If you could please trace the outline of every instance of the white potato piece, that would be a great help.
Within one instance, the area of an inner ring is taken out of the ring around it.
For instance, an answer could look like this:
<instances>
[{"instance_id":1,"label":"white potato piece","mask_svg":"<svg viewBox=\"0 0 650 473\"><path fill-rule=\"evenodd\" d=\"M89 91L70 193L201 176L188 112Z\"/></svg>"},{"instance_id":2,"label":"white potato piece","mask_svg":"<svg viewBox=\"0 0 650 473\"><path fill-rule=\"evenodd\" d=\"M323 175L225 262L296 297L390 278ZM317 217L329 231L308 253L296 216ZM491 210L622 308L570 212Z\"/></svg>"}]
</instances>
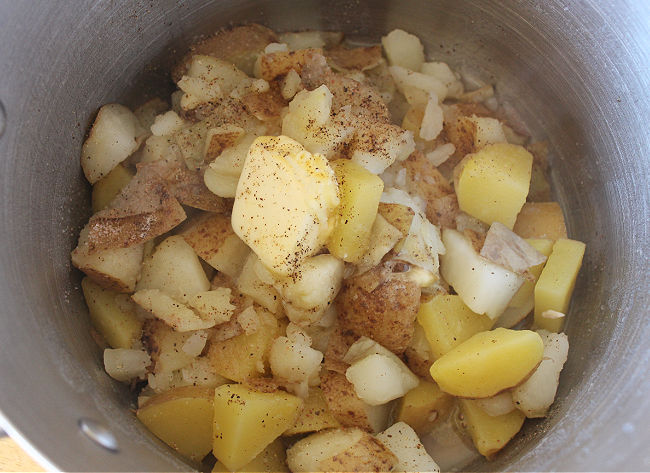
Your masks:
<instances>
[{"instance_id":1,"label":"white potato piece","mask_svg":"<svg viewBox=\"0 0 650 473\"><path fill-rule=\"evenodd\" d=\"M544 263L548 257L539 252L524 239L520 237L504 225L499 222L493 222L486 235L485 240L480 252L480 256L515 273L522 274L531 267Z\"/></svg>"},{"instance_id":2,"label":"white potato piece","mask_svg":"<svg viewBox=\"0 0 650 473\"><path fill-rule=\"evenodd\" d=\"M270 282L264 281L259 275L263 268L259 259L255 253L250 252L236 281L237 289L243 294L249 297L257 303L271 312L277 314L282 312L281 303L281 296L273 286L274 279L272 278Z\"/></svg>"},{"instance_id":3,"label":"white potato piece","mask_svg":"<svg viewBox=\"0 0 650 473\"><path fill-rule=\"evenodd\" d=\"M454 154L456 150L454 145L451 143L446 143L439 146L432 151L425 153L426 158L435 166L439 166L446 161Z\"/></svg>"},{"instance_id":4,"label":"white potato piece","mask_svg":"<svg viewBox=\"0 0 650 473\"><path fill-rule=\"evenodd\" d=\"M447 88L445 84L435 77L417 72L412 71L400 66L390 66L389 71L398 89L412 106L420 105L425 107L429 98L429 94L434 94L441 102L447 95Z\"/></svg>"},{"instance_id":5,"label":"white potato piece","mask_svg":"<svg viewBox=\"0 0 650 473\"><path fill-rule=\"evenodd\" d=\"M176 235L167 238L159 244L150 258L143 262L141 277L136 286L137 291L148 289L158 289L180 302L186 303L191 295L210 290L210 284L207 278L199 260L191 246L186 243L182 236Z\"/></svg>"},{"instance_id":6,"label":"white potato piece","mask_svg":"<svg viewBox=\"0 0 650 473\"><path fill-rule=\"evenodd\" d=\"M497 119L489 117L479 117L473 116L468 119L475 124L474 143L475 149L478 149L490 144L501 143L508 143L501 122Z\"/></svg>"},{"instance_id":7,"label":"white potato piece","mask_svg":"<svg viewBox=\"0 0 650 473\"><path fill-rule=\"evenodd\" d=\"M153 123L150 128L151 132L154 136L160 136L171 135L182 129L185 125L184 121L175 111L167 111L166 113L156 116Z\"/></svg>"},{"instance_id":8,"label":"white potato piece","mask_svg":"<svg viewBox=\"0 0 650 473\"><path fill-rule=\"evenodd\" d=\"M148 130L155 121L155 117L169 110L169 104L160 98L154 98L149 100L137 108L133 110L134 115L137 117L143 129Z\"/></svg>"},{"instance_id":9,"label":"white potato piece","mask_svg":"<svg viewBox=\"0 0 650 473\"><path fill-rule=\"evenodd\" d=\"M217 324L214 319L202 318L200 314L158 289L142 289L133 294L132 298L140 307L151 312L154 316L163 321L179 332L185 332L210 328Z\"/></svg>"},{"instance_id":10,"label":"white potato piece","mask_svg":"<svg viewBox=\"0 0 650 473\"><path fill-rule=\"evenodd\" d=\"M87 139L82 146L81 159L81 166L88 181L93 184L109 173L114 167L135 152L139 146L138 138L144 131L138 119L127 107L117 104L108 104L101 107L91 129Z\"/></svg>"},{"instance_id":11,"label":"white potato piece","mask_svg":"<svg viewBox=\"0 0 650 473\"><path fill-rule=\"evenodd\" d=\"M371 229L370 242L369 247L361 257L357 263L358 272L362 273L379 264L383 258L403 237L402 232L392 225L383 217L378 213Z\"/></svg>"},{"instance_id":12,"label":"white potato piece","mask_svg":"<svg viewBox=\"0 0 650 473\"><path fill-rule=\"evenodd\" d=\"M391 471L397 460L394 454L379 441L369 434L357 428L348 428L346 429L332 429L316 433L300 440L287 450L287 462L291 472L325 472L329 471L366 472L384 472Z\"/></svg>"},{"instance_id":13,"label":"white potato piece","mask_svg":"<svg viewBox=\"0 0 650 473\"><path fill-rule=\"evenodd\" d=\"M476 404L489 415L494 417L507 414L513 411L516 407L513 400L512 393L509 389L498 394L488 398L475 399Z\"/></svg>"},{"instance_id":14,"label":"white potato piece","mask_svg":"<svg viewBox=\"0 0 650 473\"><path fill-rule=\"evenodd\" d=\"M144 145L140 154L140 163L147 163L157 161L164 161L172 163L181 162L183 158L179 147L173 137L167 136L157 136L153 135L146 140Z\"/></svg>"},{"instance_id":15,"label":"white potato piece","mask_svg":"<svg viewBox=\"0 0 650 473\"><path fill-rule=\"evenodd\" d=\"M400 29L395 29L382 38L381 42L390 65L393 66L397 65L415 71L419 71L424 63L424 48L419 38Z\"/></svg>"},{"instance_id":16,"label":"white potato piece","mask_svg":"<svg viewBox=\"0 0 650 473\"><path fill-rule=\"evenodd\" d=\"M212 322L216 325L230 321L236 307L230 303L231 294L231 290L225 287L221 287L209 291L199 292L192 295L188 298L188 305L194 309L200 316L203 320Z\"/></svg>"},{"instance_id":17,"label":"white potato piece","mask_svg":"<svg viewBox=\"0 0 650 473\"><path fill-rule=\"evenodd\" d=\"M385 404L404 395L419 384L419 380L396 355L376 342L366 337L362 337L349 348L342 361L352 364L346 371L345 376L354 386L358 397L368 404L374 406Z\"/></svg>"},{"instance_id":18,"label":"white potato piece","mask_svg":"<svg viewBox=\"0 0 650 473\"><path fill-rule=\"evenodd\" d=\"M398 126L382 122L361 122L358 126L355 137L350 147L351 151L351 160L359 164L374 174L381 174L396 161L404 161L415 149L415 143L412 131L405 130Z\"/></svg>"},{"instance_id":19,"label":"white potato piece","mask_svg":"<svg viewBox=\"0 0 650 473\"><path fill-rule=\"evenodd\" d=\"M569 346L568 339L565 333L553 333L543 330L538 330L544 344L543 360L533 374L523 383L512 390L512 396L516 406L520 410L529 418L544 417L550 406L554 401L559 381L560 373L567 359Z\"/></svg>"},{"instance_id":20,"label":"white potato piece","mask_svg":"<svg viewBox=\"0 0 650 473\"><path fill-rule=\"evenodd\" d=\"M479 314L485 314L494 320L503 313L512 298L524 281L523 277L480 256L476 251L467 237L456 230L445 228L442 234L442 240L446 249L446 253L440 257L440 271L446 282L450 284L469 308Z\"/></svg>"},{"instance_id":21,"label":"white potato piece","mask_svg":"<svg viewBox=\"0 0 650 473\"><path fill-rule=\"evenodd\" d=\"M219 196L226 198L234 198L241 173L250 147L257 137L255 134L249 133L242 137L233 145L224 149L219 156L214 159L206 170L204 176L204 181L207 188L212 192Z\"/></svg>"},{"instance_id":22,"label":"white potato piece","mask_svg":"<svg viewBox=\"0 0 650 473\"><path fill-rule=\"evenodd\" d=\"M186 74L178 83L179 88L185 92L181 100L181 107L185 110L192 109L202 103L209 102L224 96L228 96L240 82L248 78L246 74L231 63L211 56L195 55L192 59Z\"/></svg>"},{"instance_id":23,"label":"white potato piece","mask_svg":"<svg viewBox=\"0 0 650 473\"><path fill-rule=\"evenodd\" d=\"M189 385L215 388L221 385L229 383L229 381L215 372L213 367L209 359L205 357L196 358L196 359L186 366L181 369L182 381L182 385Z\"/></svg>"},{"instance_id":24,"label":"white potato piece","mask_svg":"<svg viewBox=\"0 0 650 473\"><path fill-rule=\"evenodd\" d=\"M321 366L321 362L323 358L323 353L312 348L308 344L290 340L286 337L281 336L275 339L271 346L269 361L271 370L274 376L287 381L290 383L295 383L299 385L293 392L302 397L306 396L310 382L317 381Z\"/></svg>"},{"instance_id":25,"label":"white potato piece","mask_svg":"<svg viewBox=\"0 0 650 473\"><path fill-rule=\"evenodd\" d=\"M427 141L431 141L437 138L443 128L443 111L439 104L438 97L430 93L420 128L419 137Z\"/></svg>"},{"instance_id":26,"label":"white potato piece","mask_svg":"<svg viewBox=\"0 0 650 473\"><path fill-rule=\"evenodd\" d=\"M430 455L426 451L417 434L409 425L404 422L397 422L387 429L375 436L380 441L397 457L398 461L391 471L400 472L439 472L440 468Z\"/></svg>"},{"instance_id":27,"label":"white potato piece","mask_svg":"<svg viewBox=\"0 0 650 473\"><path fill-rule=\"evenodd\" d=\"M296 71L292 69L287 74L282 80L281 84L281 94L286 100L290 100L303 88L301 79L299 75Z\"/></svg>"},{"instance_id":28,"label":"white potato piece","mask_svg":"<svg viewBox=\"0 0 650 473\"><path fill-rule=\"evenodd\" d=\"M111 377L119 381L127 382L137 378L144 378L147 368L152 363L148 353L142 350L126 349L105 349L103 357L105 370Z\"/></svg>"},{"instance_id":29,"label":"white potato piece","mask_svg":"<svg viewBox=\"0 0 650 473\"><path fill-rule=\"evenodd\" d=\"M441 62L427 62L422 65L421 70L422 73L436 78L446 85L447 89L447 96L444 98L458 98L464 93L464 87L459 75L453 72L447 63Z\"/></svg>"}]
</instances>

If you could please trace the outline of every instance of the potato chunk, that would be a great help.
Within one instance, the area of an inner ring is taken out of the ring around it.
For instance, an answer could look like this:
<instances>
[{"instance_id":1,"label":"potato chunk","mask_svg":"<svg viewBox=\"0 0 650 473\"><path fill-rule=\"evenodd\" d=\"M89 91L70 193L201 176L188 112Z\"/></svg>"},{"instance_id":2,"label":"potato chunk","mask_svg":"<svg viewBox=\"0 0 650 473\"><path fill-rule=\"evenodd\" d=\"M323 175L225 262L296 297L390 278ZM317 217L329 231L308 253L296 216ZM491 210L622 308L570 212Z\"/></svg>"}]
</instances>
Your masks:
<instances>
[{"instance_id":1,"label":"potato chunk","mask_svg":"<svg viewBox=\"0 0 650 473\"><path fill-rule=\"evenodd\" d=\"M567 232L563 213L561 208L557 202L527 202L523 206L517 217L513 231L523 238L549 239L554 240L562 238L567 238Z\"/></svg>"},{"instance_id":2,"label":"potato chunk","mask_svg":"<svg viewBox=\"0 0 650 473\"><path fill-rule=\"evenodd\" d=\"M413 71L419 71L424 61L424 49L419 38L400 29L395 29L382 38L381 42L389 62L391 66L396 65L404 67Z\"/></svg>"},{"instance_id":3,"label":"potato chunk","mask_svg":"<svg viewBox=\"0 0 650 473\"><path fill-rule=\"evenodd\" d=\"M564 322L563 318L552 319L543 316L545 311L552 310L567 314L571 297L582 262L586 245L578 241L566 239L558 239L553 246L552 251L536 284L534 293L535 301L535 323L538 327L554 332L560 332Z\"/></svg>"},{"instance_id":4,"label":"potato chunk","mask_svg":"<svg viewBox=\"0 0 650 473\"><path fill-rule=\"evenodd\" d=\"M81 285L93 325L112 348L132 348L135 341L139 340L142 330L142 322L135 313L135 307L126 299L118 299L122 297L128 297L110 290L104 289L87 277L82 280Z\"/></svg>"},{"instance_id":5,"label":"potato chunk","mask_svg":"<svg viewBox=\"0 0 650 473\"><path fill-rule=\"evenodd\" d=\"M154 396L139 408L136 414L139 420L144 423L151 432L181 454L195 461L199 461L212 450L212 424L214 412L213 402L214 396L214 390L210 388L188 386L174 389L165 393Z\"/></svg>"},{"instance_id":6,"label":"potato chunk","mask_svg":"<svg viewBox=\"0 0 650 473\"><path fill-rule=\"evenodd\" d=\"M282 434L287 436L311 432L315 432L327 429L340 427L340 423L336 419L328 408L327 403L320 388L312 386L309 390L308 396L304 401L303 407L294 425Z\"/></svg>"},{"instance_id":7,"label":"potato chunk","mask_svg":"<svg viewBox=\"0 0 650 473\"><path fill-rule=\"evenodd\" d=\"M380 441L397 457L398 461L393 470L397 472L439 472L440 468L429 454L428 454L415 431L407 424L403 422L397 422L383 432L375 436Z\"/></svg>"},{"instance_id":8,"label":"potato chunk","mask_svg":"<svg viewBox=\"0 0 650 473\"><path fill-rule=\"evenodd\" d=\"M541 337L535 332L524 330L518 331L501 328L476 334L435 361L431 368L431 375L442 390L455 396L471 398L481 398L490 397L521 382L535 369L542 359L543 345Z\"/></svg>"},{"instance_id":9,"label":"potato chunk","mask_svg":"<svg viewBox=\"0 0 650 473\"><path fill-rule=\"evenodd\" d=\"M241 472L288 472L290 471L286 463L286 453L284 445L280 439L276 439L266 447L263 451L247 464L236 471ZM231 471L223 463L217 460L211 472L227 473Z\"/></svg>"},{"instance_id":10,"label":"potato chunk","mask_svg":"<svg viewBox=\"0 0 650 473\"><path fill-rule=\"evenodd\" d=\"M383 181L359 165L349 160L333 161L332 166L339 184L340 199L336 223L330 235L327 246L331 253L347 262L356 262L365 252L368 247L370 235L383 189Z\"/></svg>"},{"instance_id":11,"label":"potato chunk","mask_svg":"<svg viewBox=\"0 0 650 473\"><path fill-rule=\"evenodd\" d=\"M252 460L285 431L294 424L302 404L302 400L295 396L279 391L267 393L258 392L242 385L228 384L216 388L214 396L213 455L233 472Z\"/></svg>"},{"instance_id":12,"label":"potato chunk","mask_svg":"<svg viewBox=\"0 0 650 473\"><path fill-rule=\"evenodd\" d=\"M368 472L374 471L381 472L391 471L397 460L396 456L379 441L364 431L354 428L338 429L313 434L295 443L287 452L287 461L291 472L325 472L329 471Z\"/></svg>"},{"instance_id":13,"label":"potato chunk","mask_svg":"<svg viewBox=\"0 0 650 473\"><path fill-rule=\"evenodd\" d=\"M430 431L437 421L446 418L453 405L453 397L443 391L434 383L420 379L420 384L408 392L399 402L396 412L396 420L410 425L414 430L420 434L424 434Z\"/></svg>"},{"instance_id":14,"label":"potato chunk","mask_svg":"<svg viewBox=\"0 0 650 473\"><path fill-rule=\"evenodd\" d=\"M526 417L516 409L507 414L499 416L491 416L481 409L476 401L463 399L460 403L466 426L478 451L487 458L491 457L506 445L517 433L521 428Z\"/></svg>"},{"instance_id":15,"label":"potato chunk","mask_svg":"<svg viewBox=\"0 0 650 473\"><path fill-rule=\"evenodd\" d=\"M134 173L119 163L113 170L93 185L92 194L92 208L93 212L97 212L106 208L109 204L131 180L133 177Z\"/></svg>"},{"instance_id":16,"label":"potato chunk","mask_svg":"<svg viewBox=\"0 0 650 473\"><path fill-rule=\"evenodd\" d=\"M323 156L309 153L297 142L285 136L273 137L260 137L251 145L238 186L232 214L232 227L242 240L250 246L269 270L283 276L291 275L305 259L315 253L327 239L330 229L328 223L339 203L338 186L334 173Z\"/></svg>"},{"instance_id":17,"label":"potato chunk","mask_svg":"<svg viewBox=\"0 0 650 473\"><path fill-rule=\"evenodd\" d=\"M475 334L488 330L492 327L493 321L487 316L474 313L464 304L458 295L439 295L420 305L418 316L418 321L423 328L435 359L439 358Z\"/></svg>"},{"instance_id":18,"label":"potato chunk","mask_svg":"<svg viewBox=\"0 0 650 473\"><path fill-rule=\"evenodd\" d=\"M521 146L504 143L487 145L477 152L469 155L464 158L454 171L455 177L455 188L458 198L458 202L461 210L489 224L497 221L512 229L518 214L525 202L529 189L533 159L532 155Z\"/></svg>"}]
</instances>

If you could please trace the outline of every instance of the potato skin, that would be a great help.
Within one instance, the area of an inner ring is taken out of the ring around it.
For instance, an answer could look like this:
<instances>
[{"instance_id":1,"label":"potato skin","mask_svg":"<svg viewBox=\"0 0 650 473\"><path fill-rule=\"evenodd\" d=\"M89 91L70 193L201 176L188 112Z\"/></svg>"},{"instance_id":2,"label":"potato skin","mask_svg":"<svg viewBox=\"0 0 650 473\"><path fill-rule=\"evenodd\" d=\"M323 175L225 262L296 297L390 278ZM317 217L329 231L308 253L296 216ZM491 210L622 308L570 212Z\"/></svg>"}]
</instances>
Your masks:
<instances>
[{"instance_id":1,"label":"potato skin","mask_svg":"<svg viewBox=\"0 0 650 473\"><path fill-rule=\"evenodd\" d=\"M356 427L368 432L374 432L368 417L365 404L356 394L354 386L347 380L344 374L331 371L325 371L321 376L321 389L325 398L328 408L336 419L345 427Z\"/></svg>"},{"instance_id":2,"label":"potato skin","mask_svg":"<svg viewBox=\"0 0 650 473\"><path fill-rule=\"evenodd\" d=\"M360 336L367 336L398 355L403 353L408 346L413 336L414 324L420 301L421 291L417 284L398 273L393 273L384 267L376 267L360 276L354 278L346 282L337 299L341 328L352 332Z\"/></svg>"}]
</instances>

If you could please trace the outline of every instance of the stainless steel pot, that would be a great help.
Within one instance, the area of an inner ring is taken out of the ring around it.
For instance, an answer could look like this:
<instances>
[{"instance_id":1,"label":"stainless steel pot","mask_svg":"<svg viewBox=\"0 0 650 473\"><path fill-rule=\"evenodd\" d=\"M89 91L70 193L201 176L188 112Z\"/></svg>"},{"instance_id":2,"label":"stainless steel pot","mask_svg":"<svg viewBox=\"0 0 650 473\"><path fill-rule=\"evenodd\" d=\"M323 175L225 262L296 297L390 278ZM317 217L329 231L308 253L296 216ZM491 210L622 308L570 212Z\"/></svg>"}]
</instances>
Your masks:
<instances>
[{"instance_id":1,"label":"stainless steel pot","mask_svg":"<svg viewBox=\"0 0 650 473\"><path fill-rule=\"evenodd\" d=\"M589 245L567 327L571 343L570 357L562 376L557 402L548 418L528 423L523 433L493 463L477 462L467 468L478 470L549 471L650 470L650 417L648 251L650 140L647 122L650 112L650 3L641 1L555 0L324 1L306 0L117 2L92 0L11 2L0 1L0 123L6 119L6 129L0 138L2 210L0 356L0 404L2 426L48 468L72 471L181 471L189 468L136 422L127 388L111 381L102 370L100 351L90 337L86 310L79 291L80 274L70 268L69 255L81 225L88 215L88 188L79 169L79 148L96 108L110 100L132 104L160 91L168 92L167 67L195 37L232 23L258 21L281 31L307 28L341 30L358 39L375 41L385 32L397 26L417 34L426 44L430 55L474 71L496 84L501 98L517 106L534 135L551 143L554 185L567 214L570 234Z\"/></svg>"}]
</instances>

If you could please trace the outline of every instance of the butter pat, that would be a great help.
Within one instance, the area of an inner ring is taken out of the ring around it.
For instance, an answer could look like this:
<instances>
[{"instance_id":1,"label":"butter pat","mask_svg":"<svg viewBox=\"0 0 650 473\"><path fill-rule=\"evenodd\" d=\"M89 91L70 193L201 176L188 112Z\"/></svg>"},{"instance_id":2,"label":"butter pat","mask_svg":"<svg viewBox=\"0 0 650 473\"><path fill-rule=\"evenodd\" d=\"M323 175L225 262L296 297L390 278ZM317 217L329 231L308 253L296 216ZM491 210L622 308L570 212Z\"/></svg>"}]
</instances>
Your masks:
<instances>
[{"instance_id":1,"label":"butter pat","mask_svg":"<svg viewBox=\"0 0 650 473\"><path fill-rule=\"evenodd\" d=\"M317 252L325 244L331 229L330 221L339 202L338 187L335 175L326 158L319 154L311 154L298 142L286 136L256 138L249 149L238 184L232 214L232 226L236 234L253 250L268 269L279 275L287 276L295 273L305 259Z\"/></svg>"}]
</instances>

